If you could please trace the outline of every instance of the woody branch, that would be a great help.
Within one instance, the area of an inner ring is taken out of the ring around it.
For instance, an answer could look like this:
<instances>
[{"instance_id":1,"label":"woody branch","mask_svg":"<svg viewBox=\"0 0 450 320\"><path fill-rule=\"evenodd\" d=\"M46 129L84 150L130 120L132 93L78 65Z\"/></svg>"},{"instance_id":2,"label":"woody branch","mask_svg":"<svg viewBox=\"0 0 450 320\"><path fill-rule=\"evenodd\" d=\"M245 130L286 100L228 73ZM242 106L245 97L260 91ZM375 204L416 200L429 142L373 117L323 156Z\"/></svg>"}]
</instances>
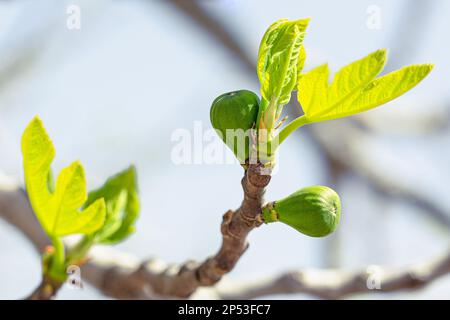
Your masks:
<instances>
[{"instance_id":1,"label":"woody branch","mask_svg":"<svg viewBox=\"0 0 450 320\"><path fill-rule=\"evenodd\" d=\"M124 299L187 298L200 288L207 297L222 299L250 299L275 294L303 293L321 298L341 298L362 293L374 293L404 290L415 290L423 287L437 279L450 273L450 249L440 257L414 266L398 269L379 267L377 273L380 286L379 290L370 290L367 284L370 274L364 271L353 272L340 270L318 270L314 269L289 272L279 276L252 282L236 283L231 282L215 285L225 273L229 272L247 248L246 235L259 224L252 218L262 202L263 188L268 182L269 176L254 175L252 167L244 177L243 184L247 190L243 203L238 210L226 212L222 226L223 244L217 254L200 264L189 262L181 266L170 266L156 259L142 262L133 256L110 248L94 248L87 263L82 266L82 277L103 293L114 298ZM0 188L0 216L13 225L27 237L40 253L50 242L40 227L32 211L25 193L18 187L8 189ZM231 231L233 236L226 235Z\"/></svg>"}]
</instances>

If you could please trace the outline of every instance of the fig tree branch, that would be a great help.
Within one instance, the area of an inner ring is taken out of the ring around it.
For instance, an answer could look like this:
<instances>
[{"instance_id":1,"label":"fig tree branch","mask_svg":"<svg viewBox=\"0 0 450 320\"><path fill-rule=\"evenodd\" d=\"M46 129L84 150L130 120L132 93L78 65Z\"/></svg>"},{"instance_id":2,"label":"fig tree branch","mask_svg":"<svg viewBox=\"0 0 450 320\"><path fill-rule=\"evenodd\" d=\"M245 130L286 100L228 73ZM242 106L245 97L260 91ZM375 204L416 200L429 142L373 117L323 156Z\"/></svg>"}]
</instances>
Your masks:
<instances>
[{"instance_id":1,"label":"fig tree branch","mask_svg":"<svg viewBox=\"0 0 450 320\"><path fill-rule=\"evenodd\" d=\"M142 291L146 285L157 295L174 297L187 298L198 288L204 286L213 286L226 274L231 271L249 245L246 240L248 233L260 224L257 218L261 213L264 191L270 180L270 175L261 174L261 165L250 165L242 180L242 185L244 192L244 199L240 207L235 211L228 211L224 214L221 226L222 244L218 252L201 263L190 261L179 267L166 268L161 271L155 272L152 263L144 263L136 270L129 273L117 268L112 268L108 271L109 277L115 281L102 281L103 290L110 295L119 296L125 294L123 289L131 280L138 293Z\"/></svg>"},{"instance_id":2,"label":"fig tree branch","mask_svg":"<svg viewBox=\"0 0 450 320\"><path fill-rule=\"evenodd\" d=\"M24 299L29 300L49 300L55 298L60 288L62 287L63 283L56 281L49 277L45 276L44 276L40 283L29 296Z\"/></svg>"},{"instance_id":3,"label":"fig tree branch","mask_svg":"<svg viewBox=\"0 0 450 320\"><path fill-rule=\"evenodd\" d=\"M200 286L211 286L215 284L227 273L231 271L248 246L246 239L248 233L262 223L258 220L263 202L264 191L270 180L270 176L261 165L249 165L242 180L242 185L244 192L244 199L240 207L235 211L228 210L224 215L221 227L222 239L222 245L218 252L201 263L189 261L182 265L174 273L174 268L155 273L148 269L148 265L144 264L130 274L121 269L112 267L108 269L100 276L97 271L90 268L90 263L85 264L84 269L89 270L93 273L92 278L89 274L83 273L84 277L91 280L105 292L112 296L119 297L129 292L123 288L135 283L138 288L138 292L144 292L145 287L149 285L153 293L159 296L167 296L187 298ZM29 219L34 215L24 192L18 189L11 191L0 191L0 208L3 218L19 228L35 245L41 253L49 242L47 236L41 231L37 221ZM41 291L49 289L45 277L42 283L30 297L53 297L56 291L49 295ZM109 281L106 277L114 278L114 281ZM139 293L135 298L144 297ZM16 215L17 210L22 212ZM60 287L54 287L55 291Z\"/></svg>"},{"instance_id":4,"label":"fig tree branch","mask_svg":"<svg viewBox=\"0 0 450 320\"><path fill-rule=\"evenodd\" d=\"M247 299L276 294L304 293L315 297L336 299L363 293L379 293L406 290L415 290L423 287L437 279L450 273L450 250L436 259L401 269L395 269L387 267L379 267L377 273L380 289L368 289L367 282L371 274L365 270L354 272L332 269L316 270L312 269L289 272L275 277L245 283L229 281L217 286L212 286L227 271L219 266L221 253L225 254L227 246L232 243L224 237L225 243L216 255L201 264L189 263L182 265L168 265L155 258L142 263L134 256L106 247L95 247L90 254L90 258L82 267L82 278L106 295L120 299L137 299L174 298L187 297L201 286L211 285L209 288L202 288L203 294L211 298L224 299ZM34 216L24 192L16 188L6 190L0 190L0 216L22 231L40 253L50 243ZM242 227L239 232L247 233L259 223L248 218L262 196L262 190L254 184L266 184L269 177L252 177L251 173L242 180L250 179L252 194L257 196L241 207L243 211L237 213L230 211L225 214L225 222L230 215L240 224L244 223L247 227ZM42 285L29 298L41 298L48 293ZM240 241L239 253L242 254L247 246L245 241ZM226 268L232 268L237 261L224 259L231 262ZM180 289L183 284L189 287ZM242 214L246 215L242 221ZM238 253L235 258L241 257Z\"/></svg>"}]
</instances>

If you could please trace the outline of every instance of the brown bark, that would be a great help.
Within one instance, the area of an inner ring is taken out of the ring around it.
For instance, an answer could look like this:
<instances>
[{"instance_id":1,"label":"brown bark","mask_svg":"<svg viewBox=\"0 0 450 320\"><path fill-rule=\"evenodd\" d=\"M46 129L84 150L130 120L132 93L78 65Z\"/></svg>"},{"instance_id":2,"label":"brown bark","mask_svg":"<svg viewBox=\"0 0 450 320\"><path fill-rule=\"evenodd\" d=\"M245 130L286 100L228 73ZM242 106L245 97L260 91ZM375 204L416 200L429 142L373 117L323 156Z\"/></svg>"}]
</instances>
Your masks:
<instances>
[{"instance_id":1,"label":"brown bark","mask_svg":"<svg viewBox=\"0 0 450 320\"><path fill-rule=\"evenodd\" d=\"M257 165L249 165L242 180L242 185L244 193L244 199L240 207L235 211L229 211L224 214L221 226L222 244L218 252L200 264L190 261L186 263L179 268L166 270L161 273L155 273L144 265L132 274L124 273L123 270L114 269L110 270L109 278L114 278L115 282L104 283L107 292L114 295L120 295L119 291L123 288L122 281L137 280L136 285L149 284L153 292L158 295L187 298L200 286L211 286L215 284L226 274L231 271L248 247L247 236L250 231L261 224L260 216L265 189L271 178L268 169L259 164Z\"/></svg>"},{"instance_id":2,"label":"brown bark","mask_svg":"<svg viewBox=\"0 0 450 320\"><path fill-rule=\"evenodd\" d=\"M55 298L58 291L64 283L57 281L47 276L44 276L40 284L39 285L29 296L24 299L29 300L50 300Z\"/></svg>"},{"instance_id":3,"label":"brown bark","mask_svg":"<svg viewBox=\"0 0 450 320\"><path fill-rule=\"evenodd\" d=\"M245 245L235 252L241 252L233 259L229 260L222 255L227 247L237 243L247 243L233 238L231 240L224 236L224 244L216 255L202 264L190 262L181 267L167 265L157 259L142 263L134 256L106 247L97 247L93 249L86 264L82 266L82 278L106 295L119 299L164 299L179 298L186 295L200 286L205 286L210 274L221 274L225 268L215 269L214 264L225 259L227 268L232 268L244 251ZM278 294L304 293L315 297L338 299L360 293L377 293L418 289L450 273L450 250L440 257L415 265L395 270L386 266L380 266L380 289L371 290L367 287L368 273L364 271L331 270L327 269L322 270L312 269L289 272L283 275L255 281L241 281L213 287L204 288L202 292L211 298L222 299L248 299ZM25 193L16 188L0 190L0 216L22 231L41 253L49 242L39 225L28 203ZM246 234L253 228L259 225L259 219L253 220L258 204L263 202L263 185L267 184L270 177L259 176L252 173L255 168L251 168L242 181L247 191L245 197L251 195L236 212L228 211L221 230L226 230L225 235L231 228L231 221L235 221ZM49 299L54 297L59 284L54 284L49 291L42 283L29 298ZM205 274L198 270L207 270L207 277L197 275ZM44 283L49 283L44 278ZM234 225L233 230L237 233Z\"/></svg>"}]
</instances>

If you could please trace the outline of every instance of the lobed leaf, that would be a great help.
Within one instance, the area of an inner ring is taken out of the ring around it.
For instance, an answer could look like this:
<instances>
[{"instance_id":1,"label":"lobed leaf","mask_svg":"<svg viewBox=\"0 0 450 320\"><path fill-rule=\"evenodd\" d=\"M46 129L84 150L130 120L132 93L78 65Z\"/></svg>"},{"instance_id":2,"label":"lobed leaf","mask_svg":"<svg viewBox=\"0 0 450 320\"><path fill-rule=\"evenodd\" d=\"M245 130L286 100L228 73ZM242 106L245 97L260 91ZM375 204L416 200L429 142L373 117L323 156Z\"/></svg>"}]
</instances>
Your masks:
<instances>
[{"instance_id":1,"label":"lobed leaf","mask_svg":"<svg viewBox=\"0 0 450 320\"><path fill-rule=\"evenodd\" d=\"M72 234L90 234L99 229L103 224L105 216L105 203L103 199L99 199L83 210L79 210L87 198L85 176L84 170L80 162L74 162L68 167L63 169L57 179L56 186L53 186L51 169L50 167L55 155L55 149L40 119L36 116L25 129L22 139L23 167L24 166L26 188L31 204L36 215L43 228L50 237L61 236Z\"/></svg>"},{"instance_id":2,"label":"lobed leaf","mask_svg":"<svg viewBox=\"0 0 450 320\"><path fill-rule=\"evenodd\" d=\"M349 97L356 93L369 84L382 70L386 61L386 49L381 49L367 56L344 67L336 73L329 89L329 99L330 109L338 105Z\"/></svg>"},{"instance_id":3,"label":"lobed leaf","mask_svg":"<svg viewBox=\"0 0 450 320\"><path fill-rule=\"evenodd\" d=\"M308 122L316 122L340 118L353 115L376 107L394 99L411 89L427 76L432 69L432 65L427 64L410 66L376 79L375 78L381 71L386 61L386 50L379 50L341 69L335 76L332 83L328 84L329 71L327 66L320 66L303 75L298 84L298 98Z\"/></svg>"},{"instance_id":4,"label":"lobed leaf","mask_svg":"<svg viewBox=\"0 0 450 320\"><path fill-rule=\"evenodd\" d=\"M137 189L137 184L136 171L134 166L130 166L129 168L117 174L110 178L99 188L90 192L85 207L95 202L98 198L103 198L106 203L106 217L105 222L101 229L96 232L94 236L96 242L103 243L116 243L123 240L135 231L134 225L139 213L139 201Z\"/></svg>"},{"instance_id":5,"label":"lobed leaf","mask_svg":"<svg viewBox=\"0 0 450 320\"><path fill-rule=\"evenodd\" d=\"M433 69L433 65L429 64L423 64L421 65L414 65L408 66L388 74L373 81L366 87L352 100L349 99L346 104L343 104L342 109L340 113L340 117L366 111L388 102L400 96L414 87L424 79Z\"/></svg>"}]
</instances>

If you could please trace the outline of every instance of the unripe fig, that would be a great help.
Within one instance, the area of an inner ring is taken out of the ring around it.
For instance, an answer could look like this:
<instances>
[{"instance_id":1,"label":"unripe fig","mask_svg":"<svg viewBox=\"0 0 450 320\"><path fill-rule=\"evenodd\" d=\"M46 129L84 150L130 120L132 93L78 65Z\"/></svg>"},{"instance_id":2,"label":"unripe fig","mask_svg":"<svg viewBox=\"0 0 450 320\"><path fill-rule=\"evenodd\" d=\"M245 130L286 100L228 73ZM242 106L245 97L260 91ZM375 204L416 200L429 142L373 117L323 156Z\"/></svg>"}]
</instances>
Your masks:
<instances>
[{"instance_id":1,"label":"unripe fig","mask_svg":"<svg viewBox=\"0 0 450 320\"><path fill-rule=\"evenodd\" d=\"M218 132L221 138L233 152L242 164L249 158L250 150L250 130L254 125L257 118L260 100L256 94L247 90L240 90L223 94L216 98L212 104L210 112L210 117L212 125Z\"/></svg>"},{"instance_id":2,"label":"unripe fig","mask_svg":"<svg viewBox=\"0 0 450 320\"><path fill-rule=\"evenodd\" d=\"M312 186L300 190L281 200L267 204L263 209L263 216L264 222L268 223L280 221L292 227L303 234L313 237L323 237L332 233L336 228L340 221L341 209L340 199L337 193L330 188L323 186Z\"/></svg>"}]
</instances>

